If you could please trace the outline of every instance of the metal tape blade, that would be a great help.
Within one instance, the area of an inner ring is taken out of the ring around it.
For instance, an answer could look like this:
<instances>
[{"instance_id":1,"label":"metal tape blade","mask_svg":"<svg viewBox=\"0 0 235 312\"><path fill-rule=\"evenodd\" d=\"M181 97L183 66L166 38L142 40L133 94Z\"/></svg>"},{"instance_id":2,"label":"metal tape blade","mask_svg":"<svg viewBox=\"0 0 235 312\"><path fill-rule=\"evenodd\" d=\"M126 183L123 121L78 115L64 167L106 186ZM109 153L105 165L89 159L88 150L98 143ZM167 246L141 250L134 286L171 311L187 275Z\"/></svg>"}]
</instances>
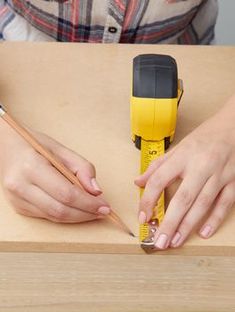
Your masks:
<instances>
[{"instance_id":1,"label":"metal tape blade","mask_svg":"<svg viewBox=\"0 0 235 312\"><path fill-rule=\"evenodd\" d=\"M149 223L146 223L140 226L139 231L140 237L141 247L147 251L152 250L154 247L153 243L153 239L156 228L161 222L163 218L165 213L164 192L163 192L160 197L156 205L153 210L153 214L151 219ZM159 157L164 154L165 150L165 144L164 140L158 141L148 141L141 139L141 174L145 172L149 166L151 162ZM142 196L144 189L140 189L140 196Z\"/></svg>"}]
</instances>

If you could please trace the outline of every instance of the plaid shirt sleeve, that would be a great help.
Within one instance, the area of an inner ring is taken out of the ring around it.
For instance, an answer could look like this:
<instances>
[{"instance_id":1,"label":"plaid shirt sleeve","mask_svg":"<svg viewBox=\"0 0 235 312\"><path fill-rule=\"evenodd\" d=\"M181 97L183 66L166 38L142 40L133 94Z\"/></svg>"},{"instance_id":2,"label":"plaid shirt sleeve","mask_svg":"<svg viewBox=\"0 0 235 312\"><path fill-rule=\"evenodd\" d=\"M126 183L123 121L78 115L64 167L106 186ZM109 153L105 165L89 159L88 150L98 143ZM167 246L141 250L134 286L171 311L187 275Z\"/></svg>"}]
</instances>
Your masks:
<instances>
[{"instance_id":1,"label":"plaid shirt sleeve","mask_svg":"<svg viewBox=\"0 0 235 312\"><path fill-rule=\"evenodd\" d=\"M10 6L7 2L7 0L0 0L0 41L8 40L35 41L55 41L51 36L48 36L32 25L25 19L16 12L13 7Z\"/></svg>"}]
</instances>

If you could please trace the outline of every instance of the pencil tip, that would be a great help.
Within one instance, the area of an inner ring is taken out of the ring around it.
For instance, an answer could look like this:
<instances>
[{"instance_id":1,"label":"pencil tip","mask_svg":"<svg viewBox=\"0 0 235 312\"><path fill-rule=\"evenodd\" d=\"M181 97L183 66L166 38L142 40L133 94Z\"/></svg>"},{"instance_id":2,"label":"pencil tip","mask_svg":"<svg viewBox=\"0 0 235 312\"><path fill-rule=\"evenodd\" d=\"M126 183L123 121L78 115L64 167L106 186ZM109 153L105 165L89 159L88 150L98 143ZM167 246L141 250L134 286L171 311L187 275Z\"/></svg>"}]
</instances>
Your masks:
<instances>
[{"instance_id":1,"label":"pencil tip","mask_svg":"<svg viewBox=\"0 0 235 312\"><path fill-rule=\"evenodd\" d=\"M137 237L131 232L129 232L130 236L135 237Z\"/></svg>"}]
</instances>

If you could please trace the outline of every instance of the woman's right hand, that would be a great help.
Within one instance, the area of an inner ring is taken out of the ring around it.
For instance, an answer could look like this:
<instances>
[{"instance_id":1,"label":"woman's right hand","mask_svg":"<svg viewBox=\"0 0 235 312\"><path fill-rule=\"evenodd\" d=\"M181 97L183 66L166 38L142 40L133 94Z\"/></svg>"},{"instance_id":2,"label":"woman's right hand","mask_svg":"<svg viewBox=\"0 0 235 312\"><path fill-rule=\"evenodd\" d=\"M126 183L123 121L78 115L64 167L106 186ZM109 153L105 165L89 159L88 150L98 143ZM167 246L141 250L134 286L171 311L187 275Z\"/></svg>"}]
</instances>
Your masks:
<instances>
[{"instance_id":1,"label":"woman's right hand","mask_svg":"<svg viewBox=\"0 0 235 312\"><path fill-rule=\"evenodd\" d=\"M95 167L82 157L45 135L40 133L33 132L34 137L60 160L66 166L77 176L84 189L82 190L72 184L42 156L38 153L22 138L2 120L0 118L0 144L1 148L0 159L0 178L7 197L17 212L27 216L47 219L54 222L67 223L76 223L99 219L110 213L110 208L108 204L100 195L102 193L95 179Z\"/></svg>"}]
</instances>

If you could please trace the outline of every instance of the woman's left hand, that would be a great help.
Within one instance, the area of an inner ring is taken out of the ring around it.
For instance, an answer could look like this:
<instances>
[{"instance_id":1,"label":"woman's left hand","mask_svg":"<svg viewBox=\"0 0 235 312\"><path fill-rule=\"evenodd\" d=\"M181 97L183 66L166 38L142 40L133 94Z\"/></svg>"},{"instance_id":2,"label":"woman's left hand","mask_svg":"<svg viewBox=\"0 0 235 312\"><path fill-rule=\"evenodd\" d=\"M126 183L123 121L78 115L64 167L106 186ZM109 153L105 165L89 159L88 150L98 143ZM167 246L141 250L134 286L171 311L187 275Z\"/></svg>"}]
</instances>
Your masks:
<instances>
[{"instance_id":1,"label":"woman's left hand","mask_svg":"<svg viewBox=\"0 0 235 312\"><path fill-rule=\"evenodd\" d=\"M220 226L231 209L235 201L235 96L223 109L214 116L205 122L179 143L174 149L157 160L153 161L145 173L136 179L135 183L141 187L146 187L140 202L139 213L140 223L148 222L151 218L153 209L163 190L179 177L182 181L177 191L171 200L166 212L165 216L155 235L155 246L159 249L165 249L169 247L178 247L182 245L194 229L204 221L204 223L199 229L199 235L203 238L208 238L212 236Z\"/></svg>"}]
</instances>

